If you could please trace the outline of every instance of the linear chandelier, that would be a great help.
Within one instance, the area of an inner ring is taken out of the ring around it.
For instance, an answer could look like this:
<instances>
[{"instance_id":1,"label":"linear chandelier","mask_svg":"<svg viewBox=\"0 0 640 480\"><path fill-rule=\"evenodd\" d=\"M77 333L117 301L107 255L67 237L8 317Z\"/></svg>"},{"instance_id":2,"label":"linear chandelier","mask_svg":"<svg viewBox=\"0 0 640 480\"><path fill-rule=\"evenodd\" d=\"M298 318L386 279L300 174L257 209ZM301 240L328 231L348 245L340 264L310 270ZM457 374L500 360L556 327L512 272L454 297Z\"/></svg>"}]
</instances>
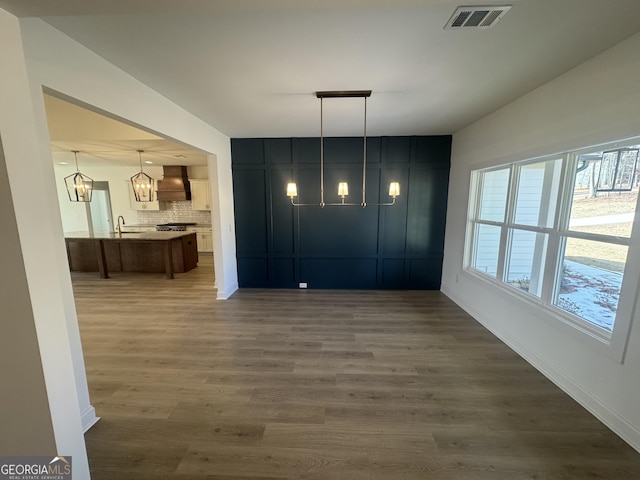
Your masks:
<instances>
[{"instance_id":1,"label":"linear chandelier","mask_svg":"<svg viewBox=\"0 0 640 480\"><path fill-rule=\"evenodd\" d=\"M91 202L94 180L79 171L77 154L80 152L74 150L73 152L75 160L76 170L77 172L64 178L65 185L70 202Z\"/></svg>"},{"instance_id":2,"label":"linear chandelier","mask_svg":"<svg viewBox=\"0 0 640 480\"><path fill-rule=\"evenodd\" d=\"M400 186L399 182L395 181L390 182L389 189L390 202L368 204L366 200L366 172L367 150L367 99L371 94L371 90L354 90L350 91L320 91L316 92L316 96L320 99L320 203L295 203L294 198L298 195L296 182L289 182L287 185L286 194L290 199L293 206L315 206L319 205L322 209L326 206L360 206L364 208L368 205L379 206L391 206L395 204L396 197L400 195ZM338 195L342 200L337 203L326 203L324 200L324 145L323 122L323 100L326 98L364 98L363 156L362 181L362 201L359 203L349 203L345 201L345 197L349 195L347 182L339 182L338 187Z\"/></svg>"},{"instance_id":3,"label":"linear chandelier","mask_svg":"<svg viewBox=\"0 0 640 480\"><path fill-rule=\"evenodd\" d=\"M150 202L154 201L155 187L155 180L143 171L141 155L145 150L137 150L139 156L140 172L130 178L136 202Z\"/></svg>"}]
</instances>

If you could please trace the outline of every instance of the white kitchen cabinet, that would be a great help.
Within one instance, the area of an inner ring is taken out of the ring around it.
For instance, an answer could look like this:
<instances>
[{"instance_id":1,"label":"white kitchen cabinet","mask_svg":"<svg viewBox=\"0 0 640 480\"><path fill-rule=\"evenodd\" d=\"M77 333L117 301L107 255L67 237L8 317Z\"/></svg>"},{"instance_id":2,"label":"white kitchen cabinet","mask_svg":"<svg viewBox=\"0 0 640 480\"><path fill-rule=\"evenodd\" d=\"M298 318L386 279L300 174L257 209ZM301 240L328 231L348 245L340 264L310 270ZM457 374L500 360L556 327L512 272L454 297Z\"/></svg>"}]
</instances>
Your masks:
<instances>
[{"instance_id":1,"label":"white kitchen cabinet","mask_svg":"<svg viewBox=\"0 0 640 480\"><path fill-rule=\"evenodd\" d=\"M199 247L199 251L205 253L212 253L213 251L212 236L212 232L211 231L207 232L203 232L197 233L198 245L203 244Z\"/></svg>"},{"instance_id":2,"label":"white kitchen cabinet","mask_svg":"<svg viewBox=\"0 0 640 480\"><path fill-rule=\"evenodd\" d=\"M205 227L199 227L187 227L187 232L196 232L197 242L197 246L198 252L203 253L213 253L212 229Z\"/></svg>"},{"instance_id":3,"label":"white kitchen cabinet","mask_svg":"<svg viewBox=\"0 0 640 480\"><path fill-rule=\"evenodd\" d=\"M146 211L160 210L160 206L158 201L148 202L137 202L132 187L129 181L128 189L131 207L132 210L148 210Z\"/></svg>"},{"instance_id":4,"label":"white kitchen cabinet","mask_svg":"<svg viewBox=\"0 0 640 480\"><path fill-rule=\"evenodd\" d=\"M124 233L125 232L143 233L152 232L156 231L156 226L154 225L129 225L125 224L122 229Z\"/></svg>"},{"instance_id":5,"label":"white kitchen cabinet","mask_svg":"<svg viewBox=\"0 0 640 480\"><path fill-rule=\"evenodd\" d=\"M211 210L211 200L210 185L208 179L190 179L192 210Z\"/></svg>"}]
</instances>

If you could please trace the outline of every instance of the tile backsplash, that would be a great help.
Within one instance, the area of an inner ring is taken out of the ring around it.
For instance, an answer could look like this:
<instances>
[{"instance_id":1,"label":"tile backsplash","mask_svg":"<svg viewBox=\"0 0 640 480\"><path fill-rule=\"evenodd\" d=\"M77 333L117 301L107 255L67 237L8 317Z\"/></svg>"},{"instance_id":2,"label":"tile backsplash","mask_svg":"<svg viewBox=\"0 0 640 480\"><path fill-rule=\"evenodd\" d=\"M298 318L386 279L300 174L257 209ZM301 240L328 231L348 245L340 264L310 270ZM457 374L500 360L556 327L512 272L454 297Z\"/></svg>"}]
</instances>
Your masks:
<instances>
[{"instance_id":1,"label":"tile backsplash","mask_svg":"<svg viewBox=\"0 0 640 480\"><path fill-rule=\"evenodd\" d=\"M177 222L194 222L200 224L211 224L211 215L210 211L192 210L191 205L191 201L175 201L173 202L161 202L162 209L158 211L138 211L138 220L139 224L147 225L154 225L162 223Z\"/></svg>"}]
</instances>

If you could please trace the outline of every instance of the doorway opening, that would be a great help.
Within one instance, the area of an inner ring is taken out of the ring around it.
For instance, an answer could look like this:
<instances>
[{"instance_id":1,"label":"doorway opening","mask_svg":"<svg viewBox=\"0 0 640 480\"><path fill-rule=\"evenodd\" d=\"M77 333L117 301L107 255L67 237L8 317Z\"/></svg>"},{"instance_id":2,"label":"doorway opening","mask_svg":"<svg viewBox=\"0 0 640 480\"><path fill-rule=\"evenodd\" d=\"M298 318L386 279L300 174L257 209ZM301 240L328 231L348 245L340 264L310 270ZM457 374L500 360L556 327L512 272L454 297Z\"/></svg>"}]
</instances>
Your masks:
<instances>
[{"instance_id":1,"label":"doorway opening","mask_svg":"<svg viewBox=\"0 0 640 480\"><path fill-rule=\"evenodd\" d=\"M89 231L92 235L97 232L114 232L112 209L109 188L109 183L106 181L94 181L93 186L92 201L86 204L87 222Z\"/></svg>"}]
</instances>

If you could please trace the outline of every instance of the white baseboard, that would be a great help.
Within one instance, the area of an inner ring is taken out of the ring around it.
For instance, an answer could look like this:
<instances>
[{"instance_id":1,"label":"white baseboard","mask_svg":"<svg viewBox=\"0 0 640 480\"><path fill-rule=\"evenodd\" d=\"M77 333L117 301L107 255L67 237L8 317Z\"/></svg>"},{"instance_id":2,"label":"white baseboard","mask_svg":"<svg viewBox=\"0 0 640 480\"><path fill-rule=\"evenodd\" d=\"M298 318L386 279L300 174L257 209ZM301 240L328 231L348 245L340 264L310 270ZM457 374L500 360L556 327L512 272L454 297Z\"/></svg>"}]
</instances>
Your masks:
<instances>
[{"instance_id":1,"label":"white baseboard","mask_svg":"<svg viewBox=\"0 0 640 480\"><path fill-rule=\"evenodd\" d=\"M443 283L440 291L454 302L524 359L570 396L637 451L640 452L640 430L600 400L592 395L569 377L562 373L540 356L485 315L477 311L454 293Z\"/></svg>"},{"instance_id":2,"label":"white baseboard","mask_svg":"<svg viewBox=\"0 0 640 480\"><path fill-rule=\"evenodd\" d=\"M85 433L94 425L101 419L98 416L97 418L95 409L91 404L85 411L81 413L81 421L83 433Z\"/></svg>"},{"instance_id":3,"label":"white baseboard","mask_svg":"<svg viewBox=\"0 0 640 480\"><path fill-rule=\"evenodd\" d=\"M229 298L234 292L238 290L239 287L237 282L234 282L233 284L229 286L224 290L218 289L217 296L216 298L219 300L225 300Z\"/></svg>"}]
</instances>

